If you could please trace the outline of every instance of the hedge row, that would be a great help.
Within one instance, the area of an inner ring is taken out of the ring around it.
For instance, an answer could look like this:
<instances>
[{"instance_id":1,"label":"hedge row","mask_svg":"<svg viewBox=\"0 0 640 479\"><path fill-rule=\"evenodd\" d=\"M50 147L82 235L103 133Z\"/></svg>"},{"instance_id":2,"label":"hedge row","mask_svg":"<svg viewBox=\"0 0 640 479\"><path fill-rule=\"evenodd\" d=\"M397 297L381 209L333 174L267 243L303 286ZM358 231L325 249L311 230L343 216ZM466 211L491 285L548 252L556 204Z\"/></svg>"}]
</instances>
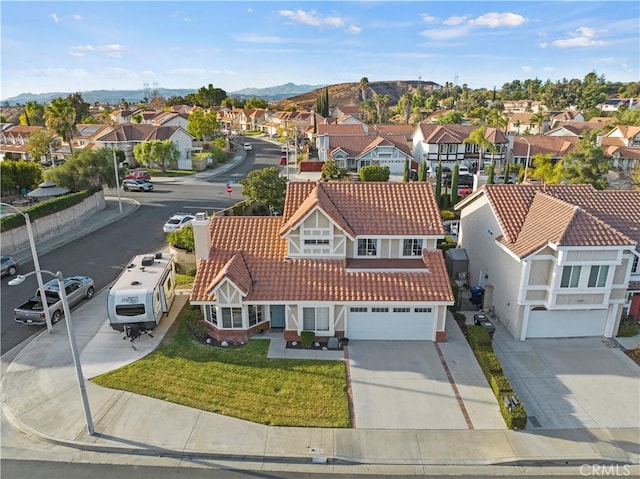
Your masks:
<instances>
[{"instance_id":1,"label":"hedge row","mask_svg":"<svg viewBox=\"0 0 640 479\"><path fill-rule=\"evenodd\" d=\"M86 198L94 194L96 190L85 190L68 194L63 196L50 199L36 204L22 211L28 214L32 222L39 218L42 218L66 209L80 203ZM4 232L25 225L25 219L23 215L17 213L6 216L0 219L0 232Z\"/></svg>"},{"instance_id":2,"label":"hedge row","mask_svg":"<svg viewBox=\"0 0 640 479\"><path fill-rule=\"evenodd\" d=\"M527 421L527 415L525 409L515 394L510 383L503 372L502 366L492 347L492 340L488 333L483 327L475 325L469 325L467 328L467 335L469 343L488 382L498 401L501 413L508 428L513 429L525 429ZM505 401L505 396L509 399L514 398L518 401L518 405L514 406L508 407Z\"/></svg>"}]
</instances>

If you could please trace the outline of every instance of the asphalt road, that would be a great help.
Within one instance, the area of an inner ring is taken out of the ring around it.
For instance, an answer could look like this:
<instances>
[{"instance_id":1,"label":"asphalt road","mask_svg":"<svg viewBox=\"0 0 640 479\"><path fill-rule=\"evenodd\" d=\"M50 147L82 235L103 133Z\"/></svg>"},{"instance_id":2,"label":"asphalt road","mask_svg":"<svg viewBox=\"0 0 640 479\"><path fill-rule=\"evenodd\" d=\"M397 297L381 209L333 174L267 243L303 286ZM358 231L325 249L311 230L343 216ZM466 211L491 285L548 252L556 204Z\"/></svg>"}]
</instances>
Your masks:
<instances>
[{"instance_id":1,"label":"asphalt road","mask_svg":"<svg viewBox=\"0 0 640 479\"><path fill-rule=\"evenodd\" d=\"M123 193L123 197L134 198L142 204L134 214L46 254L39 255L40 269L54 271L62 271L64 275L86 275L94 279L97 291L110 285L129 260L135 255L159 250L166 246L166 236L161 227L171 215L177 212L219 211L243 199L239 182L252 170L277 165L280 157L280 147L257 139L245 139L253 145L253 151L248 151L245 161L226 173L206 181L182 183L183 178L176 178L174 182L155 182L153 192L133 192ZM28 299L38 288L35 276L29 277L20 286L8 286L9 277L5 276L1 282L0 304L1 324L1 348L4 353L44 328L19 324L13 320L13 309ZM34 270L33 263L21 264L20 270L26 272ZM229 195L225 187L231 181L234 191ZM115 196L115 190L106 190L105 194ZM45 275L42 280L47 281L52 278Z\"/></svg>"}]
</instances>

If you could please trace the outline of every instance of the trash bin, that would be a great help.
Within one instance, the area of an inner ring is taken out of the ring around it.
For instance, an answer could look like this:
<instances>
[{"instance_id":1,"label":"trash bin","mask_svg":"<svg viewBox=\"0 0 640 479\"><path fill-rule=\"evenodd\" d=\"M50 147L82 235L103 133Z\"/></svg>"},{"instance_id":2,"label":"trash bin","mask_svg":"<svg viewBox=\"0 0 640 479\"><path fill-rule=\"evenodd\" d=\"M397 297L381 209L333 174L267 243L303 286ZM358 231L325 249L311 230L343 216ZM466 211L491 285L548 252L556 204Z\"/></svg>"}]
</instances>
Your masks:
<instances>
[{"instance_id":1,"label":"trash bin","mask_svg":"<svg viewBox=\"0 0 640 479\"><path fill-rule=\"evenodd\" d=\"M473 304L479 307L481 306L483 302L484 292L485 291L483 287L477 286L471 286L470 289L471 296L470 301Z\"/></svg>"}]
</instances>

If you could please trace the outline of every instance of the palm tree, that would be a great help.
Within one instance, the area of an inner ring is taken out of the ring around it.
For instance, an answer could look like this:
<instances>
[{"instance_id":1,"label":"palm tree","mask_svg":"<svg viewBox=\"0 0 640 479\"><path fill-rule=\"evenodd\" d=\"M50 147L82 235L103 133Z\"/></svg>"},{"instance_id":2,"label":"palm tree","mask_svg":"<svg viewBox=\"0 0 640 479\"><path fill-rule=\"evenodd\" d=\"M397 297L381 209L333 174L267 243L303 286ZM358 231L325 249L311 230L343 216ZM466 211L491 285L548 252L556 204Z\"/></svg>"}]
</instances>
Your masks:
<instances>
[{"instance_id":1,"label":"palm tree","mask_svg":"<svg viewBox=\"0 0 640 479\"><path fill-rule=\"evenodd\" d=\"M548 120L548 116L544 111L540 110L537 111L537 112L532 115L530 121L537 126L539 135L542 135L543 131L542 130L544 122Z\"/></svg>"},{"instance_id":2,"label":"palm tree","mask_svg":"<svg viewBox=\"0 0 640 479\"><path fill-rule=\"evenodd\" d=\"M365 102L367 97L367 91L369 83L369 81L367 77L362 77L359 83L359 87L361 92L362 97L362 101Z\"/></svg>"},{"instance_id":3,"label":"palm tree","mask_svg":"<svg viewBox=\"0 0 640 479\"><path fill-rule=\"evenodd\" d=\"M73 154L72 140L75 126L76 111L71 104L71 102L62 98L55 98L45 109L45 114L46 126L57 133L65 141L69 144L71 154Z\"/></svg>"},{"instance_id":4,"label":"palm tree","mask_svg":"<svg viewBox=\"0 0 640 479\"><path fill-rule=\"evenodd\" d=\"M469 143L477 145L479 150L479 154L478 169L482 169L483 165L484 152L489 150L492 146L488 139L486 137L486 126L482 125L481 127L471 131L468 137L463 140L464 145Z\"/></svg>"},{"instance_id":5,"label":"palm tree","mask_svg":"<svg viewBox=\"0 0 640 479\"><path fill-rule=\"evenodd\" d=\"M390 99L388 95L382 94L384 95L375 95L374 100L378 117L378 123L384 123L384 115L386 110L386 106L389 104Z\"/></svg>"},{"instance_id":6,"label":"palm tree","mask_svg":"<svg viewBox=\"0 0 640 479\"><path fill-rule=\"evenodd\" d=\"M402 110L406 124L408 124L410 118L413 101L413 95L408 92L401 96L399 100L398 105Z\"/></svg>"}]
</instances>

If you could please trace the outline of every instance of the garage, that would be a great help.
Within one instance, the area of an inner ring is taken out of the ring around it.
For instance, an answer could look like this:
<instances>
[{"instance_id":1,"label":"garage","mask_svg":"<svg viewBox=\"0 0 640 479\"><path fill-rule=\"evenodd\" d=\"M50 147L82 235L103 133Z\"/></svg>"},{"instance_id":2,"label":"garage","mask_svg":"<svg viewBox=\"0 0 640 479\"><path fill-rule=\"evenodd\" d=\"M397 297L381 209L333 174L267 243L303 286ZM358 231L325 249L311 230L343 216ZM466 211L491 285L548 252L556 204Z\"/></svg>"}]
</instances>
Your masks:
<instances>
[{"instance_id":1,"label":"garage","mask_svg":"<svg viewBox=\"0 0 640 479\"><path fill-rule=\"evenodd\" d=\"M531 311L527 327L527 338L582 337L597 336L604 336L607 314L607 309L601 310L577 310Z\"/></svg>"},{"instance_id":2,"label":"garage","mask_svg":"<svg viewBox=\"0 0 640 479\"><path fill-rule=\"evenodd\" d=\"M435 340L435 308L417 307L353 307L349 308L349 313L347 321L347 336L351 339L374 340Z\"/></svg>"}]
</instances>

